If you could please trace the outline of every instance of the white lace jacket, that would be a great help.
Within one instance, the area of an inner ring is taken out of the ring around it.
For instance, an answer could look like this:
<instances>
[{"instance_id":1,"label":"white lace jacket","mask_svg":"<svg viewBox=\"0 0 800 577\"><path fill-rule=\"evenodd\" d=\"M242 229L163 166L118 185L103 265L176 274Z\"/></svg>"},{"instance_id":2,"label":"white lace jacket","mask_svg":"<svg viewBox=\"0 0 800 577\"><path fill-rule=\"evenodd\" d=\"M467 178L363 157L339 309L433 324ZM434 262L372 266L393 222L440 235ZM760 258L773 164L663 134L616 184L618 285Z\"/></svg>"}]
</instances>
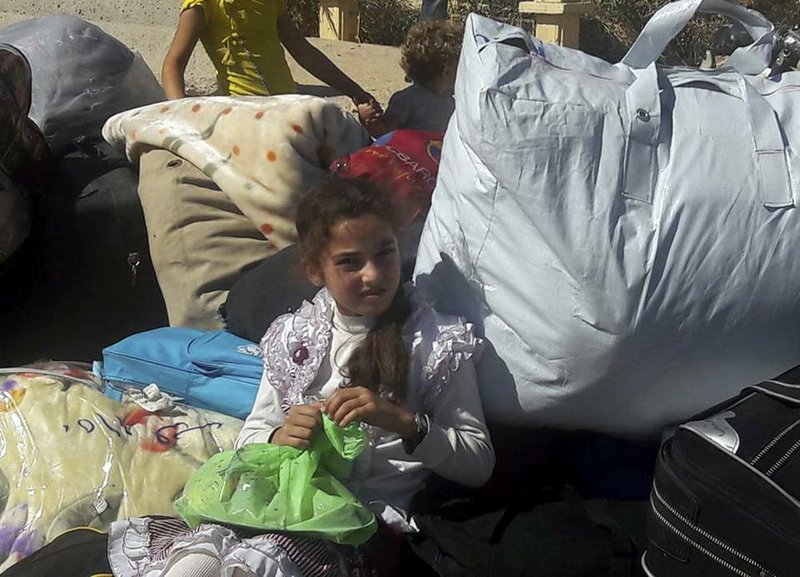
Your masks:
<instances>
[{"instance_id":1,"label":"white lace jacket","mask_svg":"<svg viewBox=\"0 0 800 577\"><path fill-rule=\"evenodd\" d=\"M489 478L494 464L494 453L484 421L473 362L483 343L475 336L471 325L456 317L443 315L433 310L418 291L411 292L412 312L402 331L410 352L409 384L405 406L412 411L424 411L431 419L431 431L410 456L404 452L401 439L394 433L369 427L372 446L368 476L359 496L366 501L379 500L403 509L431 471L449 479L471 486L479 486ZM261 385L253 408L239 436L238 446L255 442L267 442L275 428L282 424L284 416L282 408L304 402L307 392L312 389L321 367L328 356L335 328L333 321L335 304L327 289L322 289L311 303L305 302L296 313L284 315L275 320L261 341L264 369Z\"/></svg>"}]
</instances>

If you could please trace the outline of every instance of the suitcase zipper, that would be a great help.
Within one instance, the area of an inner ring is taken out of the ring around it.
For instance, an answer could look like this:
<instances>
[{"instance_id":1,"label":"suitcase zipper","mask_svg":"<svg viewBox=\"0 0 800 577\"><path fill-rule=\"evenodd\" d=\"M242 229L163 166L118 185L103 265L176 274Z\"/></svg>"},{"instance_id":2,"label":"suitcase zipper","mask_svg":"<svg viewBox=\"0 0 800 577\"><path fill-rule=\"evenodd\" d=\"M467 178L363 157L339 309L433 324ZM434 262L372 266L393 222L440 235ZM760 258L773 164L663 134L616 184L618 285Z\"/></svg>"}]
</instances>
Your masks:
<instances>
[{"instance_id":1,"label":"suitcase zipper","mask_svg":"<svg viewBox=\"0 0 800 577\"><path fill-rule=\"evenodd\" d=\"M141 259L138 252L130 252L127 257L126 261L131 271L131 287L135 287L136 282L137 278L138 268L141 263Z\"/></svg>"},{"instance_id":2,"label":"suitcase zipper","mask_svg":"<svg viewBox=\"0 0 800 577\"><path fill-rule=\"evenodd\" d=\"M752 577L752 573L745 572L720 557L687 535L674 525L658 510L655 500L688 528L727 552L755 568L757 577L776 577L753 560L741 553L725 542L709 533L689 520L681 514L664 499L654 483L651 495L651 508L660 522L683 540L696 549L733 573L742 577Z\"/></svg>"},{"instance_id":3,"label":"suitcase zipper","mask_svg":"<svg viewBox=\"0 0 800 577\"><path fill-rule=\"evenodd\" d=\"M797 426L800 425L800 418L796 421L788 426L779 433L751 459L750 464L754 465L773 447L787 434Z\"/></svg>"},{"instance_id":4,"label":"suitcase zipper","mask_svg":"<svg viewBox=\"0 0 800 577\"><path fill-rule=\"evenodd\" d=\"M765 473L768 477L772 477L789 459L800 447L800 441L796 441Z\"/></svg>"}]
</instances>

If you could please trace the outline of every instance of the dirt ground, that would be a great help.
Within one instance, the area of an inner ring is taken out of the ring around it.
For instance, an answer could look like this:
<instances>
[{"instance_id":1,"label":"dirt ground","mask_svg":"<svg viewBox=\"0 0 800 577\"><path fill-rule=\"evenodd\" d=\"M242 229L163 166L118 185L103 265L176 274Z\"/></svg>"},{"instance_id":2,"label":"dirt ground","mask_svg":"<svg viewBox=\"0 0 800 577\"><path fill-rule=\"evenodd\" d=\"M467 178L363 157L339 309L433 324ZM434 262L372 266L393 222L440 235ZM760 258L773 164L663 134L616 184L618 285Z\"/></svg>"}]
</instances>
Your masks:
<instances>
[{"instance_id":1,"label":"dirt ground","mask_svg":"<svg viewBox=\"0 0 800 577\"><path fill-rule=\"evenodd\" d=\"M394 47L327 40L312 38L308 39L345 72L385 106L390 96L395 92L407 86L404 73L400 65L400 49ZM324 85L298 65L291 57L287 55L291 71L301 92L322 96L335 96L336 91ZM193 94L205 94L213 92L215 84L213 73L208 67L199 63L187 73L187 90ZM344 105L349 105L348 99L337 98ZM154 64L149 63L153 69Z\"/></svg>"},{"instance_id":2,"label":"dirt ground","mask_svg":"<svg viewBox=\"0 0 800 577\"><path fill-rule=\"evenodd\" d=\"M407 86L404 73L400 65L400 48L392 47L325 40L314 38L312 42L352 78L385 105L393 93ZM310 85L309 88L321 88L320 83L290 59L290 66L295 80L302 85Z\"/></svg>"}]
</instances>

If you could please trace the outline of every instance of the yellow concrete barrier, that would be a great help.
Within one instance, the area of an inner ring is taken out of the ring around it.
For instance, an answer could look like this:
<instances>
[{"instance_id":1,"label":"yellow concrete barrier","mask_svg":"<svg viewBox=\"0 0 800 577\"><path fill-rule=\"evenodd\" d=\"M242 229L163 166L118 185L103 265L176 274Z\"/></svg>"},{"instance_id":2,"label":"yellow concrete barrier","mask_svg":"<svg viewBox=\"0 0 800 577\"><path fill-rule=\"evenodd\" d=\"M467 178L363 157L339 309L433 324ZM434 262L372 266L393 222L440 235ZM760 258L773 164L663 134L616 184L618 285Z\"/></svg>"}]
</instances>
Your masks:
<instances>
[{"instance_id":1,"label":"yellow concrete barrier","mask_svg":"<svg viewBox=\"0 0 800 577\"><path fill-rule=\"evenodd\" d=\"M534 35L542 41L578 49L579 39L580 17L592 12L594 7L592 3L584 0L539 0L518 2L518 11L523 14L532 14L535 21Z\"/></svg>"},{"instance_id":2,"label":"yellow concrete barrier","mask_svg":"<svg viewBox=\"0 0 800 577\"><path fill-rule=\"evenodd\" d=\"M351 41L357 40L359 24L359 0L320 0L319 25L319 38Z\"/></svg>"}]
</instances>

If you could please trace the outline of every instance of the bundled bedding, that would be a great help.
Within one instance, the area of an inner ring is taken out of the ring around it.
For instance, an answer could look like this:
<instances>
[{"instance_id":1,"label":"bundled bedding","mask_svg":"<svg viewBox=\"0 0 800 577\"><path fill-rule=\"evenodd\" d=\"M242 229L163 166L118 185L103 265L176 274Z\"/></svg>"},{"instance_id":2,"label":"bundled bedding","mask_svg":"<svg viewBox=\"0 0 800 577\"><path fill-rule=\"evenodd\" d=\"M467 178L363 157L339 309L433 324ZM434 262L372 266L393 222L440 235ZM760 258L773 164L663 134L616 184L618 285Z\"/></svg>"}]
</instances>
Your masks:
<instances>
[{"instance_id":1,"label":"bundled bedding","mask_svg":"<svg viewBox=\"0 0 800 577\"><path fill-rule=\"evenodd\" d=\"M35 367L0 369L0 572L29 555L67 530L77 527L89 527L105 530L112 521L136 515L176 515L173 502L194 470L216 453L232 448L241 425L238 419L184 405L165 396L142 398L138 404L129 400L119 402L102 395L97 377L83 367L60 363L49 363Z\"/></svg>"}]
</instances>

